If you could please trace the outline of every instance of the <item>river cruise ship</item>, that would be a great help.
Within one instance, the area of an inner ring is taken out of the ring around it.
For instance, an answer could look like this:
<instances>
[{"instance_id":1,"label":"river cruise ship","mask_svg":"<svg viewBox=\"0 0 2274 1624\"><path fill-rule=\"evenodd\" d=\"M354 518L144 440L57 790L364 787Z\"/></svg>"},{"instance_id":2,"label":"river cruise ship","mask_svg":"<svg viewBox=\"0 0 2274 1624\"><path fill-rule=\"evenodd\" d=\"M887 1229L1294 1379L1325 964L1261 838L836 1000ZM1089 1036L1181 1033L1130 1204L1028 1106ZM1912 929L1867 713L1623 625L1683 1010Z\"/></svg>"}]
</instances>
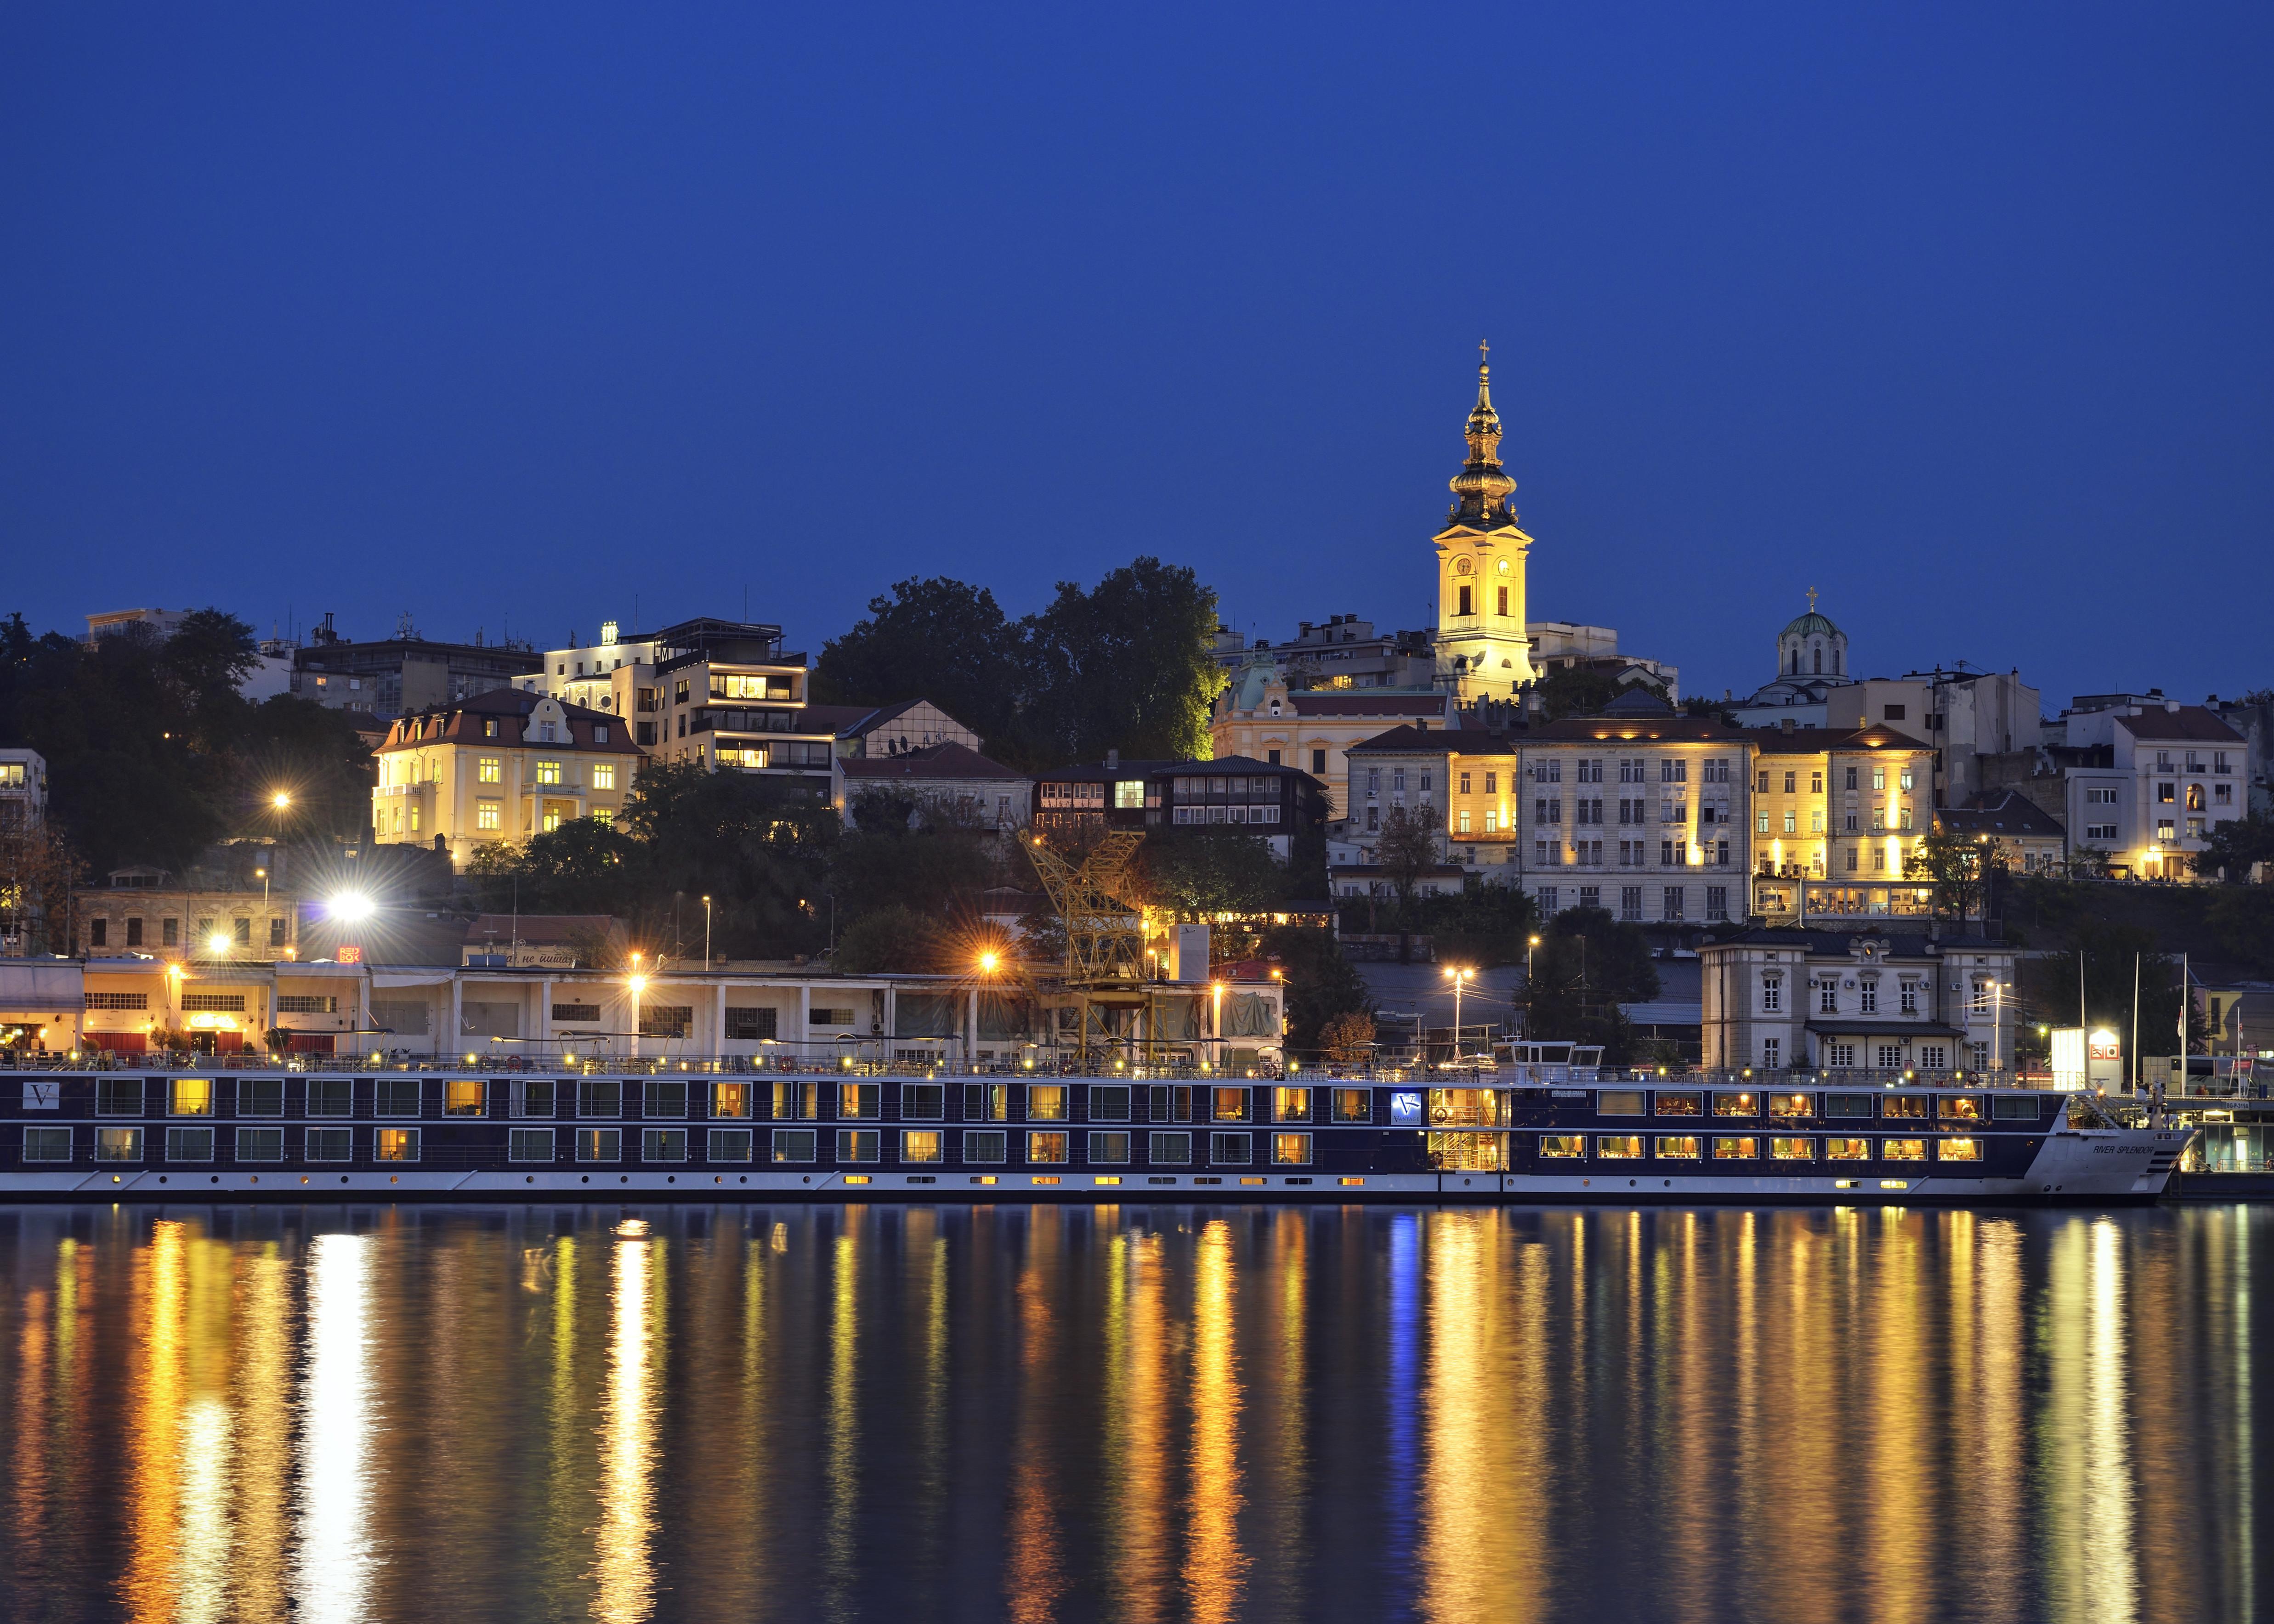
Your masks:
<instances>
[{"instance_id":1,"label":"river cruise ship","mask_svg":"<svg viewBox=\"0 0 2274 1624\"><path fill-rule=\"evenodd\" d=\"M1683 1077L1621 1079L1538 1045L1523 1059L1404 1074L1236 1076L1128 1069L1106 1074L1008 1068L783 1065L736 1071L686 1063L488 1072L386 1063L361 1068L22 1071L19 1109L0 1147L0 1198L94 1199L827 1198L1125 1199L1138 1197L1436 1200L2110 1202L2157 1198L2190 1133L2120 1125L2087 1097L2053 1090Z\"/></svg>"},{"instance_id":2,"label":"river cruise ship","mask_svg":"<svg viewBox=\"0 0 2274 1624\"><path fill-rule=\"evenodd\" d=\"M596 972L93 960L0 968L0 1012L43 1038L1 1051L0 1199L885 1198L936 1199L1194 1198L1432 1200L2106 1202L2159 1197L2191 1130L2123 1125L2087 1094L2020 1086L2011 1073L1769 1070L1627 1073L1573 1044L1520 1043L1458 1056L1442 1045L1359 1067L1312 1064L1282 1049L1284 988L1276 981L1161 984L1110 1006L1059 990L945 978L673 971L640 978Z\"/></svg>"}]
</instances>

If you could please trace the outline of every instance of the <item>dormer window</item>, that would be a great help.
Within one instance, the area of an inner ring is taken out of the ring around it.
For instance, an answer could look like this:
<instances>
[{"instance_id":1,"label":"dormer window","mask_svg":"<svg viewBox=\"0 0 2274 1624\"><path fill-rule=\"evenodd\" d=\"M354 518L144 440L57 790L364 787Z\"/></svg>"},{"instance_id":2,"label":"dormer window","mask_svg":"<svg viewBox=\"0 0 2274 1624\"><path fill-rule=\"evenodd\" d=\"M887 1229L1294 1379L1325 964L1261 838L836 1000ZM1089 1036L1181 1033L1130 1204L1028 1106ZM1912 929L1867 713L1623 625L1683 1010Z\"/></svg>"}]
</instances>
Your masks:
<instances>
[{"instance_id":1,"label":"dormer window","mask_svg":"<svg viewBox=\"0 0 2274 1624\"><path fill-rule=\"evenodd\" d=\"M494 739L500 736L498 721L493 718L486 718L483 724L483 734L485 738Z\"/></svg>"}]
</instances>

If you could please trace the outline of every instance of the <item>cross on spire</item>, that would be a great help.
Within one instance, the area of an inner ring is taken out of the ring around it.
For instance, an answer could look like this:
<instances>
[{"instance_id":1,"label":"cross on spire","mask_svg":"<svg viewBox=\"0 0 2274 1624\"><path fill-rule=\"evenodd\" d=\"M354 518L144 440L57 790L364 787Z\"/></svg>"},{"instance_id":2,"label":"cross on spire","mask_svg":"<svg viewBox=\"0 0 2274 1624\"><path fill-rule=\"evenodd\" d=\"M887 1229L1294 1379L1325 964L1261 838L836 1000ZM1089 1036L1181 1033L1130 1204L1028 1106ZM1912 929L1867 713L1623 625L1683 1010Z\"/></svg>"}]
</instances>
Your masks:
<instances>
[{"instance_id":1,"label":"cross on spire","mask_svg":"<svg viewBox=\"0 0 2274 1624\"><path fill-rule=\"evenodd\" d=\"M1810 613L1814 613L1818 597L1818 590L1812 587L1807 589L1806 595L1809 600Z\"/></svg>"}]
</instances>

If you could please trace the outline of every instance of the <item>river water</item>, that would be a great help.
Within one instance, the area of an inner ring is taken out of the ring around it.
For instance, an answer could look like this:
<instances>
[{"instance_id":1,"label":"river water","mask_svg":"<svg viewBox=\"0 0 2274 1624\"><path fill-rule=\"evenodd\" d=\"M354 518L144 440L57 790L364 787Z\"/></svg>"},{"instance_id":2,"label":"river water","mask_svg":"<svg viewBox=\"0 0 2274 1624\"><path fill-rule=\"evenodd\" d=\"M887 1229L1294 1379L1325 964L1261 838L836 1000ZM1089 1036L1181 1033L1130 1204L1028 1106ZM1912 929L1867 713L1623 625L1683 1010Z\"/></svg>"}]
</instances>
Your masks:
<instances>
[{"instance_id":1,"label":"river water","mask_svg":"<svg viewBox=\"0 0 2274 1624\"><path fill-rule=\"evenodd\" d=\"M2245 1620L2274 1613L2266 1563L2268 1312L2255 1285L2274 1211L2231 1207L2086 1214L1911 1209L1705 1210L805 1206L776 1207L0 1207L0 1616L11 1620Z\"/></svg>"}]
</instances>

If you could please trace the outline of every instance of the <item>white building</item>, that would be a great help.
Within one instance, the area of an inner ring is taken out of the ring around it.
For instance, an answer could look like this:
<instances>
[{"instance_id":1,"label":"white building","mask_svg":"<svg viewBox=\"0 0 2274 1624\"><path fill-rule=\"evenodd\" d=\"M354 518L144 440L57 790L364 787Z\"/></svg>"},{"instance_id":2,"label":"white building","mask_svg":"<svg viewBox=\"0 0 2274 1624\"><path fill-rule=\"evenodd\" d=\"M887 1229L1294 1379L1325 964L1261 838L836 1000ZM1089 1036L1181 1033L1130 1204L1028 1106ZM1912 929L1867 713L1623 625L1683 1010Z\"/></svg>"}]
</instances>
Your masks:
<instances>
[{"instance_id":1,"label":"white building","mask_svg":"<svg viewBox=\"0 0 2274 1624\"><path fill-rule=\"evenodd\" d=\"M1900 678L1868 678L1826 690L1827 726L1855 729L1884 723L1936 747L1932 803L1937 807L1964 808L1987 788L1980 757L2037 748L2042 733L2039 690L2019 680L2017 671L2007 673L1939 670L1909 673Z\"/></svg>"},{"instance_id":2,"label":"white building","mask_svg":"<svg viewBox=\"0 0 2274 1624\"><path fill-rule=\"evenodd\" d=\"M857 827L860 800L865 793L879 793L910 801L914 817L953 827L1005 832L1024 828L1030 820L1033 779L961 744L947 741L900 753L837 757L833 763L832 801L846 827Z\"/></svg>"},{"instance_id":3,"label":"white building","mask_svg":"<svg viewBox=\"0 0 2274 1624\"><path fill-rule=\"evenodd\" d=\"M47 801L47 768L42 756L27 747L0 748L0 832L37 826L44 822Z\"/></svg>"},{"instance_id":4,"label":"white building","mask_svg":"<svg viewBox=\"0 0 2274 1624\"><path fill-rule=\"evenodd\" d=\"M1699 943L1702 983L1702 1061L1706 1066L1764 1072L1772 1089L1779 1075L1800 1069L1880 1084L1909 1072L1931 1079L1956 1072L2011 1071L2017 1008L2014 983L2015 951L2003 943L1979 937L1768 929Z\"/></svg>"},{"instance_id":5,"label":"white building","mask_svg":"<svg viewBox=\"0 0 2274 1624\"><path fill-rule=\"evenodd\" d=\"M1832 691L1850 683L1847 634L1815 609L1816 592L1811 589L1809 611L1787 624L1778 635L1777 675L1730 712L1740 726L1822 728L1830 725L1827 702Z\"/></svg>"},{"instance_id":6,"label":"white building","mask_svg":"<svg viewBox=\"0 0 2274 1624\"><path fill-rule=\"evenodd\" d=\"M2192 879L2192 855L2203 850L2219 823L2248 815L2254 765L2246 739L2209 710L2166 700L2067 714L2066 747L2086 759L2067 769L2067 826L2072 851L2105 852L2112 872L2136 878Z\"/></svg>"}]
</instances>

